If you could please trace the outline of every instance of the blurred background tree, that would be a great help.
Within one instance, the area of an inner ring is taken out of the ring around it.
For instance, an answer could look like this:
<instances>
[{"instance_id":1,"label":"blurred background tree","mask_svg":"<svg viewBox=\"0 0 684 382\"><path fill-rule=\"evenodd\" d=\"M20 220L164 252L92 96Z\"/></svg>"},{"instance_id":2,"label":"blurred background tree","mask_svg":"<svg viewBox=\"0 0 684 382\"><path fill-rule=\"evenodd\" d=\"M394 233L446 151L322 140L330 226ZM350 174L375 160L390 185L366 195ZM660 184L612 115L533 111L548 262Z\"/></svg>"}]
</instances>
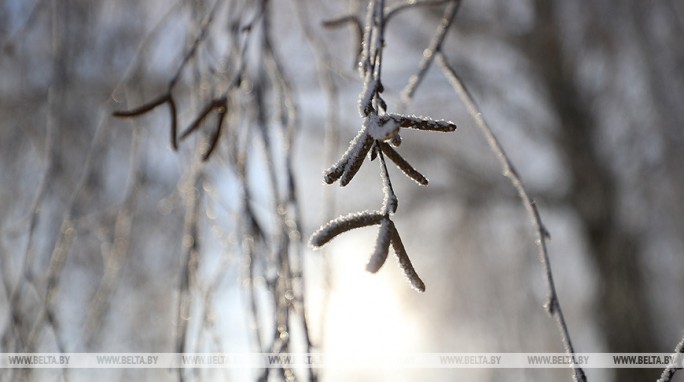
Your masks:
<instances>
[{"instance_id":1,"label":"blurred background tree","mask_svg":"<svg viewBox=\"0 0 684 382\"><path fill-rule=\"evenodd\" d=\"M355 70L359 36L353 23L327 30L322 22L350 14L364 20L364 1L175 1L5 1L0 4L0 254L0 349L4 352L232 352L250 351L561 352L557 329L541 308L547 294L525 211L459 99L436 67L429 70L405 112L455 121L460 129L444 136L403 133L402 154L431 180L428 188L419 187L390 168L401 207L394 220L427 292L416 294L393 265L371 276L363 270L374 243L374 230L359 230L337 239L323 252L311 252L303 245L312 231L335 215L377 207L382 199L381 181L373 167L366 164L348 187L321 186L322 171L332 165L358 130L357 97L363 84ZM684 176L679 157L684 137L684 5L680 1L464 1L442 48L472 92L537 202L552 239L549 246L559 294L577 352L670 352L681 337L684 281ZM7 380L121 378L213 379L430 380L570 379L566 370L237 370L5 370L0 371ZM402 110L401 91L416 71L442 15L444 4L399 12L387 26L383 64L384 95L390 111ZM172 123L169 101L134 119L113 119L112 112L133 109L167 94L173 95L178 133L183 133L213 101L220 100L174 152L168 136ZM655 380L658 369L586 370L589 380ZM217 146L206 161L202 160L217 137Z\"/></svg>"}]
</instances>

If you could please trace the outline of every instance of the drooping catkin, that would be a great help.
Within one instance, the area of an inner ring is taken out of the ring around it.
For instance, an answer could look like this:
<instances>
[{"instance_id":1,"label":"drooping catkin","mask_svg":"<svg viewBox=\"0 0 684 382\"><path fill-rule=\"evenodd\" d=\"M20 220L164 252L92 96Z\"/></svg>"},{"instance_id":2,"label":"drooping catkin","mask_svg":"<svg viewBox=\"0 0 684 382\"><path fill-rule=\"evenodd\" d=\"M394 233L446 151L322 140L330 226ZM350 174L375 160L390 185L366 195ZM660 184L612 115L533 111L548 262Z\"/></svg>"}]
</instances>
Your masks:
<instances>
[{"instance_id":1,"label":"drooping catkin","mask_svg":"<svg viewBox=\"0 0 684 382\"><path fill-rule=\"evenodd\" d=\"M344 173L347 167L347 165L350 159L358 150L357 145L365 143L365 142L367 136L366 132L362 128L350 143L347 149L340 159L331 167L325 171L324 176L324 180L327 184L331 184L338 180Z\"/></svg>"},{"instance_id":2,"label":"drooping catkin","mask_svg":"<svg viewBox=\"0 0 684 382\"><path fill-rule=\"evenodd\" d=\"M345 166L344 171L340 179L340 186L346 186L351 181L360 168L364 160L366 155L372 146L374 139L366 133L364 129L364 134L354 146L347 162Z\"/></svg>"},{"instance_id":3,"label":"drooping catkin","mask_svg":"<svg viewBox=\"0 0 684 382\"><path fill-rule=\"evenodd\" d=\"M366 270L371 273L376 273L384 264L387 258L389 249L391 232L391 226L392 224L389 218L384 218L380 224L375 248L373 254L372 254L366 267Z\"/></svg>"},{"instance_id":4,"label":"drooping catkin","mask_svg":"<svg viewBox=\"0 0 684 382\"><path fill-rule=\"evenodd\" d=\"M457 126L451 122L443 120L434 120L427 117L409 116L391 113L380 117L383 119L390 119L402 127L420 130L444 132L451 132L456 130Z\"/></svg>"},{"instance_id":5,"label":"drooping catkin","mask_svg":"<svg viewBox=\"0 0 684 382\"><path fill-rule=\"evenodd\" d=\"M417 290L421 292L425 292L425 285L418 275L413 267L396 228L392 222L390 229L391 239L391 243L400 266L409 280L412 286Z\"/></svg>"},{"instance_id":6,"label":"drooping catkin","mask_svg":"<svg viewBox=\"0 0 684 382\"><path fill-rule=\"evenodd\" d=\"M310 245L315 248L321 247L338 235L347 231L354 229L372 225L379 224L385 215L378 212L364 211L363 212L346 215L333 220L320 228L311 236Z\"/></svg>"},{"instance_id":7,"label":"drooping catkin","mask_svg":"<svg viewBox=\"0 0 684 382\"><path fill-rule=\"evenodd\" d=\"M412 179L421 185L428 185L428 179L424 176L418 171L409 164L401 155L388 144L380 141L379 146L383 153L399 167L405 175Z\"/></svg>"},{"instance_id":8,"label":"drooping catkin","mask_svg":"<svg viewBox=\"0 0 684 382\"><path fill-rule=\"evenodd\" d=\"M325 171L324 176L324 182L328 184L332 184L340 178L344 172L345 167L348 160L348 158L343 158L327 170Z\"/></svg>"}]
</instances>

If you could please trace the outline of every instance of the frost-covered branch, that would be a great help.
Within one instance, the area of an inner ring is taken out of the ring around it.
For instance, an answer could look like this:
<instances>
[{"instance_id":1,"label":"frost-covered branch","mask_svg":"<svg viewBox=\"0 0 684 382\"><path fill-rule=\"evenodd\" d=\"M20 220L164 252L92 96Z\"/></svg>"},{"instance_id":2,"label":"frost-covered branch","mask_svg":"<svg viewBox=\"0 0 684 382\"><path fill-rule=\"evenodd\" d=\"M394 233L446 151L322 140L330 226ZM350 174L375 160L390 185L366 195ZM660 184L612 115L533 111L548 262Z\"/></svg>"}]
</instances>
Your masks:
<instances>
[{"instance_id":1,"label":"frost-covered branch","mask_svg":"<svg viewBox=\"0 0 684 382\"><path fill-rule=\"evenodd\" d=\"M438 62L445 76L452 86L459 97L465 105L469 113L475 120L476 124L484 136L490 148L500 162L504 174L511 182L517 191L523 204L527 211L536 235L536 243L538 247L540 259L545 269L545 276L549 293L548 299L545 305L547 312L555 317L566 352L572 356L575 352L557 294L550 263L548 251L546 244L549 234L542 221L535 202L529 194L511 161L491 129L484 119L480 110L464 83L450 65L442 52L437 52ZM575 365L574 372L574 379L580 381L586 381L586 377L581 367Z\"/></svg>"},{"instance_id":2,"label":"frost-covered branch","mask_svg":"<svg viewBox=\"0 0 684 382\"><path fill-rule=\"evenodd\" d=\"M662 371L661 377L660 377L657 382L670 382L674 376L677 371L682 369L682 365L684 362L684 337L682 337L681 341L677 344L674 350L675 352L672 364Z\"/></svg>"},{"instance_id":3,"label":"frost-covered branch","mask_svg":"<svg viewBox=\"0 0 684 382\"><path fill-rule=\"evenodd\" d=\"M381 78L382 70L382 53L385 45L384 30L387 20L383 1L371 0L368 4L361 55L358 68L363 84L358 101L358 111L362 121L359 132L351 141L346 151L336 163L324 172L323 180L329 185L339 180L341 186L346 186L358 172L369 153L371 161L380 156L380 161L384 198L380 212L365 212L345 216L331 221L322 227L311 236L310 243L315 248L322 246L336 236L349 230L371 225L380 225L375 247L366 268L371 273L377 272L385 262L391 244L402 268L416 290L425 291L425 285L417 275L412 265L391 217L397 211L398 199L394 191L384 156L386 155L409 177L421 185L428 185L427 178L410 165L391 145L397 146L401 144L400 128L442 132L453 132L457 126L451 122L388 112L388 105L381 96L384 89ZM328 22L328 26L337 26L358 19L351 17L344 17ZM409 8L410 3L398 8L393 8L395 12Z\"/></svg>"},{"instance_id":4,"label":"frost-covered branch","mask_svg":"<svg viewBox=\"0 0 684 382\"><path fill-rule=\"evenodd\" d=\"M439 26L436 30L430 43L429 47L424 50L422 61L420 62L418 71L411 77L402 92L402 99L404 108L409 104L417 88L424 78L434 59L435 54L440 50L447 33L453 22L461 4L461 0L452 0L445 9Z\"/></svg>"}]
</instances>

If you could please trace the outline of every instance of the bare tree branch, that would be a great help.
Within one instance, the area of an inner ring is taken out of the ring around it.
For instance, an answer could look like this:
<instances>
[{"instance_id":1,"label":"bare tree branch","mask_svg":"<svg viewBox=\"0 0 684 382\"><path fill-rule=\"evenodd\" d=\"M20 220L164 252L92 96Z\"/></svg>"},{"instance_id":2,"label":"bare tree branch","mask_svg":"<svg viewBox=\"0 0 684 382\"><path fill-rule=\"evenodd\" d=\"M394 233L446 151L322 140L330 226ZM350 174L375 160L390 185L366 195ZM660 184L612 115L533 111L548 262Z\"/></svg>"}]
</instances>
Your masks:
<instances>
[{"instance_id":1,"label":"bare tree branch","mask_svg":"<svg viewBox=\"0 0 684 382\"><path fill-rule=\"evenodd\" d=\"M383 153L387 154L407 176L424 185L428 183L426 178L416 170L384 141L389 141L397 146L401 143L400 132L401 127L430 131L451 132L456 129L456 125L447 121L437 121L424 117L409 116L387 112L388 106L381 96L384 89L381 78L384 43L384 29L387 22L383 0L375 1L371 0L368 4L362 54L359 64L359 73L363 80L363 86L359 95L358 111L362 121L362 126L339 161L324 173L324 181L330 185L339 179L342 186L347 185L361 167L369 150L372 161L379 155L384 198L381 212L374 215L374 219L369 218L372 214L367 211L358 215L350 215L334 220L320 228L309 240L313 247L320 247L335 236L351 229L374 224L381 224L376 241L375 250L367 266L367 270L374 273L384 264L390 241L394 249L401 267L415 288L420 291L425 291L425 286L414 270L390 216L396 212L398 205L398 200L393 188ZM443 24L437 37L436 48L440 46L457 10L458 1L446 8L450 15L449 21Z\"/></svg>"},{"instance_id":2,"label":"bare tree branch","mask_svg":"<svg viewBox=\"0 0 684 382\"><path fill-rule=\"evenodd\" d=\"M388 21L396 15L406 10L419 7L423 7L436 6L443 5L454 0L426 0L422 1L412 0L408 0L406 3L400 4L394 6L386 10L386 14L385 18L386 22Z\"/></svg>"},{"instance_id":3,"label":"bare tree branch","mask_svg":"<svg viewBox=\"0 0 684 382\"><path fill-rule=\"evenodd\" d=\"M447 32L452 24L460 6L462 0L452 0L445 9L439 27L437 28L429 45L424 51L423 58L419 65L418 71L410 77L409 81L402 92L403 107L406 107L410 102L416 90L433 62L435 53L439 51L446 37Z\"/></svg>"},{"instance_id":4,"label":"bare tree branch","mask_svg":"<svg viewBox=\"0 0 684 382\"><path fill-rule=\"evenodd\" d=\"M546 244L549 234L543 224L535 202L529 195L512 163L491 129L484 119L481 112L463 82L450 65L442 52L437 52L437 60L445 76L448 80L474 120L503 169L503 173L511 182L520 196L521 200L527 211L536 235L536 243L538 247L540 259L545 270L545 277L549 291L549 295L545 307L548 313L555 317L565 350L568 354L573 355L575 352L560 304L556 290L548 252ZM586 377L581 367L574 365L574 379L580 381L586 381Z\"/></svg>"},{"instance_id":5,"label":"bare tree branch","mask_svg":"<svg viewBox=\"0 0 684 382\"><path fill-rule=\"evenodd\" d=\"M681 341L677 344L674 350L675 352L673 364L664 369L660 377L657 382L670 382L678 370L681 370L681 367L677 367L676 364L681 366L684 361L684 336Z\"/></svg>"}]
</instances>

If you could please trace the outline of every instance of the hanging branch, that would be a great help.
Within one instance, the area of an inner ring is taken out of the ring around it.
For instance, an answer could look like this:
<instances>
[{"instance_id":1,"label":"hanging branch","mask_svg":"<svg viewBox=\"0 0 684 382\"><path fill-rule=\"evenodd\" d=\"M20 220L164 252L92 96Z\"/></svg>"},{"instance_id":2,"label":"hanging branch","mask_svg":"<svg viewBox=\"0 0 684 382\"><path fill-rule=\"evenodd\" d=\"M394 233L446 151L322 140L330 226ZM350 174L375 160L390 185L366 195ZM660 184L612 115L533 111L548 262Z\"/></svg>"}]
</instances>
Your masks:
<instances>
[{"instance_id":1,"label":"hanging branch","mask_svg":"<svg viewBox=\"0 0 684 382\"><path fill-rule=\"evenodd\" d=\"M546 240L550 236L543 224L535 203L525 189L519 176L507 155L489 127L484 120L481 113L467 89L456 73L449 65L441 50L447 32L454 20L461 2L460 0L452 0L445 9L442 20L433 37L419 66L417 73L412 76L402 92L403 103L402 107L406 107L411 100L418 86L425 76L436 56L443 72L473 117L502 166L504 175L508 177L517 191L530 217L537 236L536 242L539 247L540 259L545 269L545 276L549 292L549 296L545 307L548 313L555 317L565 349L568 354L575 354L558 298L550 265ZM575 366L574 373L575 380L586 381L586 377L581 367ZM410 169L405 165L398 165L408 176ZM385 152L391 146L380 146ZM405 6L401 5L394 9L400 10Z\"/></svg>"},{"instance_id":2,"label":"hanging branch","mask_svg":"<svg viewBox=\"0 0 684 382\"><path fill-rule=\"evenodd\" d=\"M443 5L454 0L428 0L420 1L410 0L404 3L396 5L386 10L386 14L385 18L386 22L395 16L403 11L421 6L436 6Z\"/></svg>"},{"instance_id":3,"label":"hanging branch","mask_svg":"<svg viewBox=\"0 0 684 382\"><path fill-rule=\"evenodd\" d=\"M391 243L402 268L414 287L422 292L426 288L413 268L395 226L390 217L396 210L396 203L389 211L387 201L390 195L396 198L392 189L383 154L388 156L405 174L421 185L427 185L428 180L402 157L386 141L398 146L401 141L399 134L400 128L411 128L421 130L450 132L457 128L454 124L444 121L433 121L426 118L387 113L387 105L380 96L383 90L380 76L382 49L384 43L383 28L390 17L419 3L410 2L396 6L385 15L382 2L370 1L367 14L359 70L364 83L359 99L359 112L363 120L362 127L339 161L324 173L324 181L330 185L339 179L342 186L348 184L359 169L372 145L371 160L380 155L385 194L383 211L376 213L365 212L360 215L350 215L340 220L334 220L323 227L312 236L311 244L315 247L321 246L335 236L348 230L376 224L380 225L374 251L367 265L368 272L377 272L384 263ZM557 295L550 266L546 240L549 235L541 220L537 207L525 189L517 172L490 129L485 123L481 113L463 84L440 52L448 30L453 23L461 2L460 0L451 0L445 9L442 20L426 50L418 70L411 78L402 92L403 108L407 106L436 56L443 71L477 123L504 169L504 174L509 178L519 194L529 214L537 236L537 242L549 290L549 298L545 305L547 312L555 317L567 354L574 354L574 350ZM582 369L575 365L574 379L586 382L586 377ZM440 1L424 1L419 5L437 5ZM352 18L342 18L338 21L352 22Z\"/></svg>"},{"instance_id":4,"label":"hanging branch","mask_svg":"<svg viewBox=\"0 0 684 382\"><path fill-rule=\"evenodd\" d=\"M119 118L134 118L144 115L158 107L164 104L168 105L171 119L170 134L171 146L174 151L178 149L178 128L177 130L178 120L177 105L173 96L173 90L178 82L183 71L191 58L195 57L198 47L207 37L209 28L213 21L214 17L221 2L216 1L207 16L200 29L200 33L197 36L184 56L175 74L169 82L165 93L152 100L138 107L128 110L120 110L112 112L112 116ZM198 126L211 109L200 118L196 119L191 126L193 131ZM204 156L204 160L207 160L217 142L212 142L210 149ZM218 131L223 123L219 122ZM187 130L184 136L188 134ZM220 117L222 118L224 112Z\"/></svg>"},{"instance_id":5,"label":"hanging branch","mask_svg":"<svg viewBox=\"0 0 684 382\"><path fill-rule=\"evenodd\" d=\"M207 161L216 147L221 134L225 116L228 110L228 100L227 95L225 95L209 102L187 129L180 135L179 140L183 140L198 129L202 123L212 111L217 111L217 125L214 133L210 139L209 147L202 157L202 161Z\"/></svg>"},{"instance_id":6,"label":"hanging branch","mask_svg":"<svg viewBox=\"0 0 684 382\"><path fill-rule=\"evenodd\" d=\"M684 336L682 339L676 346L674 350L675 352L672 363L665 369L663 371L660 377L657 382L670 382L674 376L677 371L682 369L682 365L684 364Z\"/></svg>"},{"instance_id":7,"label":"hanging branch","mask_svg":"<svg viewBox=\"0 0 684 382\"><path fill-rule=\"evenodd\" d=\"M338 218L329 222L312 235L309 243L315 248L321 247L336 236L349 230L377 224L380 226L374 250L366 267L367 272L376 273L386 261L390 244L398 258L399 264L414 288L422 292L426 287L414 270L398 232L391 218L398 208L398 200L392 186L384 155L388 156L407 176L421 185L428 185L428 179L410 165L391 145L399 146L401 142L400 132L401 128L442 132L453 132L457 126L451 122L423 117L411 116L387 112L388 106L381 96L384 89L381 78L382 68L382 54L384 47L384 28L389 17L385 16L384 1L371 0L368 5L363 41L359 63L359 73L364 82L359 96L358 111L362 121L361 128L339 160L324 173L323 179L327 185L339 180L341 186L346 186L360 170L366 156L370 153L371 161L380 156L380 162L384 196L381 211L375 212L367 211ZM327 23L328 27L356 21L355 17L347 16ZM412 5L404 4L390 12L398 12Z\"/></svg>"},{"instance_id":8,"label":"hanging branch","mask_svg":"<svg viewBox=\"0 0 684 382\"><path fill-rule=\"evenodd\" d=\"M435 32L428 48L424 50L423 58L419 65L418 71L410 78L408 83L402 91L402 99L405 107L411 100L417 88L425 76L434 59L435 53L439 52L444 41L447 33L454 20L460 6L462 0L451 0L449 4L445 9L439 26Z\"/></svg>"},{"instance_id":9,"label":"hanging branch","mask_svg":"<svg viewBox=\"0 0 684 382\"><path fill-rule=\"evenodd\" d=\"M296 0L295 4L297 17L303 33L315 58L315 64L317 71L319 84L325 94L326 106L326 114L324 128L325 132L324 141L324 163L331 163L334 159L334 148L338 146L339 136L338 130L339 124L339 90L334 78L336 72L333 68L333 62L330 56L329 47L311 27L314 18L310 16L311 2ZM318 334L316 344L321 350L325 346L324 342L326 326L330 297L330 286L332 282L332 275L329 257L323 255L321 269L326 283L323 288L320 306L318 310L319 322L317 329ZM335 216L336 205L333 191L327 187L323 187L323 214L324 220L330 220ZM356 43L353 63L355 68L360 58L361 52L361 40L363 33L362 23L356 17L352 16L355 22L354 39ZM302 306L305 306L302 298Z\"/></svg>"},{"instance_id":10,"label":"hanging branch","mask_svg":"<svg viewBox=\"0 0 684 382\"><path fill-rule=\"evenodd\" d=\"M358 65L361 59L363 44L362 46L363 34L364 32L362 23L360 19L354 15L347 15L341 17L325 21L322 24L324 28L329 29L336 29L348 25L354 26L353 27L354 36L353 39L356 43L354 51L354 66Z\"/></svg>"},{"instance_id":11,"label":"hanging branch","mask_svg":"<svg viewBox=\"0 0 684 382\"><path fill-rule=\"evenodd\" d=\"M306 319L302 259L301 220L295 186L294 172L292 167L295 137L299 125L296 101L278 55L271 40L273 33L270 29L271 2L262 0L254 3L248 21L243 18L247 8L235 11L232 2L227 13L235 18L232 29L230 78L226 82L222 77L213 88L213 97L200 106L196 114L187 127L178 134L176 106L172 93L188 63L199 58L198 50L202 42L208 39L210 27L220 1L215 2L213 8L203 21L199 33L183 58L178 70L169 82L166 93L141 106L129 110L113 112L114 117L128 118L141 116L164 104L169 105L172 121L171 125L172 147L177 150L178 144L200 130L210 118L216 118L214 128L208 136L208 147L201 157L205 162L216 150L226 124L235 122L237 130L243 126L244 140L236 133L230 158L237 171L244 190L243 208L246 212L241 223L246 234L244 245L250 311L256 342L261 352L289 352L291 344L289 333L295 331L303 335L307 353L312 352ZM190 326L186 319L193 309L193 290L196 286L197 264L200 252L197 246L201 203L190 195L186 215L186 237L192 237L184 253L184 263L179 288L180 294L177 310L179 319L176 352L188 351ZM245 162L256 146L264 150L273 202L272 216L276 226L272 232L265 231L260 227L250 206L249 184L253 182L247 171ZM276 315L272 323L258 319L262 314L255 282L259 277L259 266L263 262L263 272L275 271L275 277L267 274L268 296ZM234 94L244 80L254 84L254 92L249 95L247 101L254 107L243 122L234 116L244 109L237 100L245 96ZM276 118L282 129L284 144L282 148L272 144L271 124L268 107L272 104L277 107ZM284 380L293 373L292 369L283 367L276 370L265 368L260 375L266 379L276 373ZM246 64L248 47L258 53L260 65L248 68ZM317 378L314 370L307 370L308 380L313 381ZM292 329L294 319L301 320L301 329ZM193 162L192 174L202 174L200 168ZM281 193L280 184L286 184L286 190ZM270 337L269 323L275 329ZM198 189L202 186L195 182L194 187ZM284 172L279 170L284 161ZM178 377L185 378L182 370Z\"/></svg>"},{"instance_id":12,"label":"hanging branch","mask_svg":"<svg viewBox=\"0 0 684 382\"><path fill-rule=\"evenodd\" d=\"M565 319L558 298L551 268L546 241L550 236L543 224L535 202L530 196L524 186L515 168L491 129L485 121L480 110L461 79L450 65L442 52L437 52L437 60L444 74L466 107L469 113L475 120L476 124L484 136L490 148L500 162L504 175L511 181L528 213L536 235L535 242L538 246L540 259L545 270L545 276L549 293L545 307L548 313L555 317L566 353L571 355L575 353ZM574 365L574 379L580 381L586 381L586 377L581 367Z\"/></svg>"}]
</instances>

